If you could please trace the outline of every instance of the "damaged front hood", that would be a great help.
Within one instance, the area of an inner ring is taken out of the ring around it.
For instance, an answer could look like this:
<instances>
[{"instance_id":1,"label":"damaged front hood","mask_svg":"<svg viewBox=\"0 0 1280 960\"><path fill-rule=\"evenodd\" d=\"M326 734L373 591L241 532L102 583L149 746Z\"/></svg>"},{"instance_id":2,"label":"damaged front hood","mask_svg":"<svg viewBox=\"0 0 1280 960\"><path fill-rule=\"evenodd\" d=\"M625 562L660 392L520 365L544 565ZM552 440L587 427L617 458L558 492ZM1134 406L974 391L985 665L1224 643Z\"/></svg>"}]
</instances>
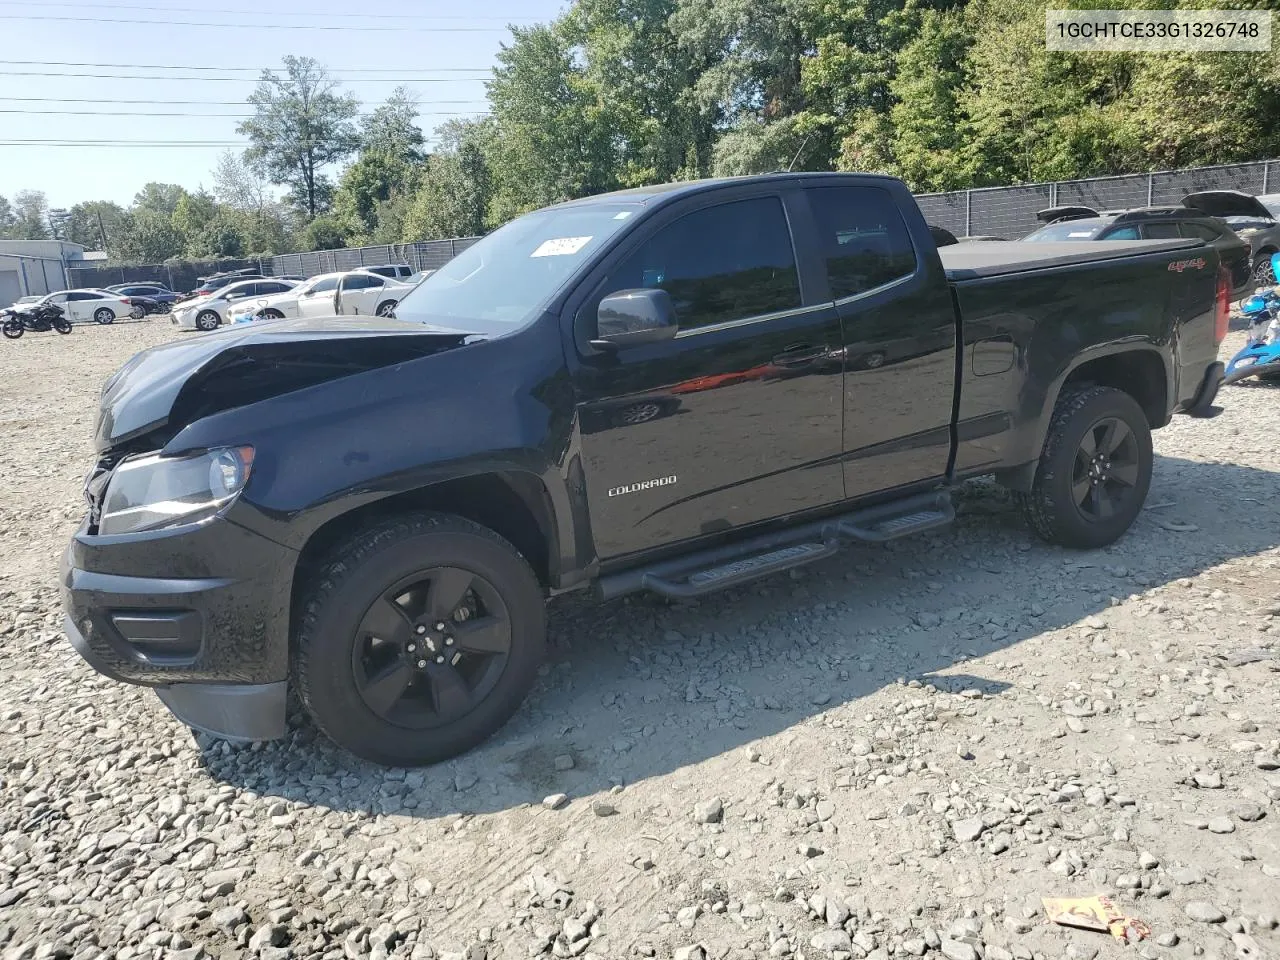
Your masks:
<instances>
[{"instance_id":1,"label":"damaged front hood","mask_svg":"<svg viewBox=\"0 0 1280 960\"><path fill-rule=\"evenodd\" d=\"M168 425L173 431L210 413L263 400L328 381L416 359L459 346L478 337L474 332L379 317L335 318L278 320L237 326L145 350L131 358L103 385L94 443L101 452Z\"/></svg>"}]
</instances>

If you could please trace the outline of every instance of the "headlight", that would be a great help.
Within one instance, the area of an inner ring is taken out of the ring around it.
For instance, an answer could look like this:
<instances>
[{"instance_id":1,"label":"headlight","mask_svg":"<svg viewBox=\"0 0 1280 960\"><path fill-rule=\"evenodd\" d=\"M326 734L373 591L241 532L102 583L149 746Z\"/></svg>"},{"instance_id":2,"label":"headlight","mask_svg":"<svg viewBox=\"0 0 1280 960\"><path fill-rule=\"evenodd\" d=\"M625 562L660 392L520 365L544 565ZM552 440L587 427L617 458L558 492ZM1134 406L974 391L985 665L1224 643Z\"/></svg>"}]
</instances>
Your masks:
<instances>
[{"instance_id":1,"label":"headlight","mask_svg":"<svg viewBox=\"0 0 1280 960\"><path fill-rule=\"evenodd\" d=\"M195 522L215 515L241 492L248 481L254 457L253 447L242 446L216 449L192 456L174 457L152 454L125 460L116 468L106 489L98 527L99 534L108 535L154 529Z\"/></svg>"}]
</instances>

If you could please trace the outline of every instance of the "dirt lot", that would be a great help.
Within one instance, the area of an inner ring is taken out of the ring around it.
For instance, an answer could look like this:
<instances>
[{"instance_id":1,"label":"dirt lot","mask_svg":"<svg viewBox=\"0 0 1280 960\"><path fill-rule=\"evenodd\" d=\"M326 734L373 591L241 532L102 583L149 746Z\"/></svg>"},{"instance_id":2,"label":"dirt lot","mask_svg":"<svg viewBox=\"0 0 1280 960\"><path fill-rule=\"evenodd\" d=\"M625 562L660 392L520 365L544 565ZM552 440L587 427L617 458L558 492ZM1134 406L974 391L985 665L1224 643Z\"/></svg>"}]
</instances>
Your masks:
<instances>
[{"instance_id":1,"label":"dirt lot","mask_svg":"<svg viewBox=\"0 0 1280 960\"><path fill-rule=\"evenodd\" d=\"M1249 958L1280 955L1280 389L1227 387L1217 419L1179 420L1156 436L1157 466L1148 508L1132 532L1111 550L1077 554L1034 542L999 488L976 484L964 494L954 530L887 548L852 549L815 567L695 604L644 598L598 605L572 599L552 607L553 656L525 710L491 743L454 763L426 770L383 770L360 764L326 744L300 719L286 742L244 749L194 740L149 693L99 679L63 641L55 585L58 556L82 512L81 487L100 382L133 352L175 335L163 320L27 337L0 347L0 938L2 958L369 957L839 957L942 956L955 960L1120 956ZM1152 931L1139 947L1045 923L1040 897L1105 894Z\"/></svg>"}]
</instances>

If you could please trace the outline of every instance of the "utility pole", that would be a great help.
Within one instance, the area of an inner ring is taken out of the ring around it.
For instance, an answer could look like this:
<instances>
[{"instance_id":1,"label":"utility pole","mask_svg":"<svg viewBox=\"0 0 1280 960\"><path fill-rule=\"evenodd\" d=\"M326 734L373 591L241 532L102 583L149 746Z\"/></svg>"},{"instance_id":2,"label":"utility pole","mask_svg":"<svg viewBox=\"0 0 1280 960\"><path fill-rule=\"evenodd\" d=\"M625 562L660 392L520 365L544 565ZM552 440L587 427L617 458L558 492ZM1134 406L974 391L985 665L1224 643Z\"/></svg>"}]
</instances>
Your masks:
<instances>
[{"instance_id":1,"label":"utility pole","mask_svg":"<svg viewBox=\"0 0 1280 960\"><path fill-rule=\"evenodd\" d=\"M107 238L103 221L103 220L100 208L97 212L97 218L100 231L100 237L103 251L105 252L107 248Z\"/></svg>"}]
</instances>

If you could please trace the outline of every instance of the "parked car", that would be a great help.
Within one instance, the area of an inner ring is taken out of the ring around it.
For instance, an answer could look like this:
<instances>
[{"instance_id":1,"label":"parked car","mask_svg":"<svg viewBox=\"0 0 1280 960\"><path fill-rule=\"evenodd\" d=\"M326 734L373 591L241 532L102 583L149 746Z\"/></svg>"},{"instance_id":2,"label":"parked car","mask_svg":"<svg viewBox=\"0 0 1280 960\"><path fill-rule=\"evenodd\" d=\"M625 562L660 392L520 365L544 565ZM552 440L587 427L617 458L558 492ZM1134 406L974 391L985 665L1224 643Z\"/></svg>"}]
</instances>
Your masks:
<instances>
[{"instance_id":1,"label":"parked car","mask_svg":"<svg viewBox=\"0 0 1280 960\"><path fill-rule=\"evenodd\" d=\"M1069 548L1098 549L1119 539L1141 513L1153 470L1151 434L1178 413L1209 410L1224 373L1217 353L1227 330L1229 279L1216 248L1193 238L1141 243L969 243L937 248L906 185L892 177L843 174L789 174L688 182L585 198L525 215L488 234L406 295L393 318L294 319L156 347L135 356L105 384L93 437L99 459L86 481L87 517L70 542L61 576L69 642L95 669L116 680L150 685L183 722L221 736L259 740L283 736L289 684L321 730L355 755L390 765L424 764L453 756L485 740L517 710L546 655L546 597L586 588L607 599L640 590L687 599L827 557L849 542L877 543L949 524L955 485L990 474L1013 491L1036 535ZM679 416L618 419L588 435L580 425L596 410L667 393L672 382L784 364L791 375L730 379L681 395ZM841 353L882 358L827 372Z\"/></svg>"},{"instance_id":2,"label":"parked car","mask_svg":"<svg viewBox=\"0 0 1280 960\"><path fill-rule=\"evenodd\" d=\"M361 270L377 274L390 279L406 279L413 275L414 271L412 267L404 264L389 264L376 266L358 268Z\"/></svg>"},{"instance_id":3,"label":"parked car","mask_svg":"<svg viewBox=\"0 0 1280 960\"><path fill-rule=\"evenodd\" d=\"M435 273L435 269L428 269L426 270L418 271L410 275L406 282L415 285Z\"/></svg>"},{"instance_id":4,"label":"parked car","mask_svg":"<svg viewBox=\"0 0 1280 960\"><path fill-rule=\"evenodd\" d=\"M250 270L248 271L238 271L219 274L204 278L199 278L197 287L182 299L192 299L209 295L231 284L251 279L263 279L262 274Z\"/></svg>"},{"instance_id":5,"label":"parked car","mask_svg":"<svg viewBox=\"0 0 1280 960\"><path fill-rule=\"evenodd\" d=\"M285 291L241 301L228 310L227 322L232 323L248 322L260 316L266 319L281 319L302 316L320 316L333 313L333 301L339 279L344 275L343 271L315 276Z\"/></svg>"},{"instance_id":6,"label":"parked car","mask_svg":"<svg viewBox=\"0 0 1280 960\"><path fill-rule=\"evenodd\" d=\"M1230 190L1215 190L1190 194L1183 198L1183 205L1210 216L1224 220L1237 235L1249 244L1253 281L1256 286L1271 286L1278 282L1272 266L1272 256L1280 250L1280 224L1272 210L1257 197L1243 192Z\"/></svg>"},{"instance_id":7,"label":"parked car","mask_svg":"<svg viewBox=\"0 0 1280 960\"><path fill-rule=\"evenodd\" d=\"M109 286L104 289L122 296L134 298L143 298L161 304L171 304L178 299L178 295L164 285L158 284L122 284ZM162 311L147 311L150 312L167 312L167 308Z\"/></svg>"},{"instance_id":8,"label":"parked car","mask_svg":"<svg viewBox=\"0 0 1280 960\"><path fill-rule=\"evenodd\" d=\"M299 275L279 275L277 276L273 275L272 279L287 280L301 283L309 278Z\"/></svg>"},{"instance_id":9,"label":"parked car","mask_svg":"<svg viewBox=\"0 0 1280 960\"><path fill-rule=\"evenodd\" d=\"M213 330L224 323L229 322L228 311L231 306L251 298L258 298L287 292L295 286L294 282L274 279L243 280L226 285L212 293L179 305L172 311L172 322L181 329L207 331Z\"/></svg>"},{"instance_id":10,"label":"parked car","mask_svg":"<svg viewBox=\"0 0 1280 960\"><path fill-rule=\"evenodd\" d=\"M1182 206L1138 208L1129 210L1100 211L1084 206L1062 206L1039 211L1036 216L1046 225L1023 237L1023 242L1045 242L1158 239L1163 240L1178 238L1198 239L1215 248L1232 275L1232 296L1239 296L1248 292L1252 285L1253 267L1248 243L1237 236L1230 226L1220 218L1199 213Z\"/></svg>"},{"instance_id":11,"label":"parked car","mask_svg":"<svg viewBox=\"0 0 1280 960\"><path fill-rule=\"evenodd\" d=\"M38 299L38 303L53 303L62 307L71 323L92 321L101 324L109 324L118 319L142 314L142 306L136 306L128 299L108 291L94 288L86 288L52 293Z\"/></svg>"},{"instance_id":12,"label":"parked car","mask_svg":"<svg viewBox=\"0 0 1280 960\"><path fill-rule=\"evenodd\" d=\"M388 316L393 313L399 301L417 285L406 280L392 279L365 269L345 273L339 280L334 298L332 313L336 315L369 315Z\"/></svg>"}]
</instances>

